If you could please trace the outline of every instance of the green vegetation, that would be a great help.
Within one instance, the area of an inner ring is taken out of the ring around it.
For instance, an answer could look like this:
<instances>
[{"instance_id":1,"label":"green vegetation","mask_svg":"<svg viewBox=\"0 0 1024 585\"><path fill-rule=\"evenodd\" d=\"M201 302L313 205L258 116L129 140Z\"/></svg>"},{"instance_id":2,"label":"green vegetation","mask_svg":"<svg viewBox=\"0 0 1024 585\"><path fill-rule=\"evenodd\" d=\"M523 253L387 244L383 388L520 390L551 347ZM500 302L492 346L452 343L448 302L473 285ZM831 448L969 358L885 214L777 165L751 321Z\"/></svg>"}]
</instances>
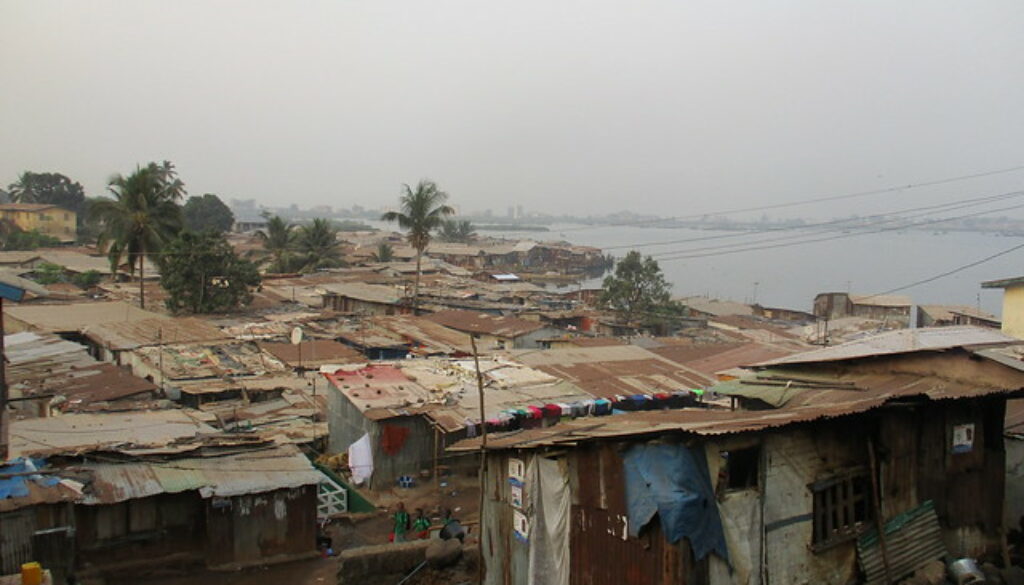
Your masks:
<instances>
[{"instance_id":1,"label":"green vegetation","mask_svg":"<svg viewBox=\"0 0 1024 585\"><path fill-rule=\"evenodd\" d=\"M54 284L65 281L65 272L63 266L47 262L43 262L34 268L34 280L40 284L45 285Z\"/></svg>"},{"instance_id":2,"label":"green vegetation","mask_svg":"<svg viewBox=\"0 0 1024 585\"><path fill-rule=\"evenodd\" d=\"M616 264L614 274L606 277L603 283L603 290L599 302L602 307L615 312L625 325L663 326L669 320L683 316L685 309L681 304L670 299L670 285L665 278L657 262L650 256L643 258L638 251L631 251Z\"/></svg>"},{"instance_id":3,"label":"green vegetation","mask_svg":"<svg viewBox=\"0 0 1024 585\"><path fill-rule=\"evenodd\" d=\"M201 196L193 196L188 199L182 209L185 228L196 232L211 231L222 233L230 231L234 223L235 218L229 207L215 194L208 193Z\"/></svg>"},{"instance_id":4,"label":"green vegetation","mask_svg":"<svg viewBox=\"0 0 1024 585\"><path fill-rule=\"evenodd\" d=\"M394 250L392 246L385 242L383 242L377 245L377 250L372 254L371 259L376 262L390 262L394 260Z\"/></svg>"},{"instance_id":5,"label":"green vegetation","mask_svg":"<svg viewBox=\"0 0 1024 585\"><path fill-rule=\"evenodd\" d=\"M268 218L267 230L258 230L255 235L262 243L264 251L262 264L269 260L267 271L273 273L285 273L291 270L293 262L293 250L296 238L295 226L285 221L278 215Z\"/></svg>"},{"instance_id":6,"label":"green vegetation","mask_svg":"<svg viewBox=\"0 0 1024 585\"><path fill-rule=\"evenodd\" d=\"M37 230L23 231L14 226L5 223L2 229L0 229L0 241L2 241L2 248L6 251L28 251L48 247L55 247L61 244L60 240L56 238L42 234Z\"/></svg>"},{"instance_id":7,"label":"green vegetation","mask_svg":"<svg viewBox=\"0 0 1024 585\"><path fill-rule=\"evenodd\" d=\"M419 286L421 275L421 261L423 253L429 244L432 232L440 228L446 216L454 215L454 209L445 204L448 194L440 190L434 182L425 179L420 181L414 192L408 184L403 185L403 193L400 200L401 211L391 211L382 215L381 220L397 222L399 226L407 231L407 239L412 247L417 251L416 260L416 273L413 298L415 309L419 305Z\"/></svg>"},{"instance_id":8,"label":"green vegetation","mask_svg":"<svg viewBox=\"0 0 1024 585\"><path fill-rule=\"evenodd\" d=\"M52 204L79 213L85 209L85 194L82 185L59 173L38 173L26 171L19 175L17 181L9 185L8 189L12 202L19 203Z\"/></svg>"},{"instance_id":9,"label":"green vegetation","mask_svg":"<svg viewBox=\"0 0 1024 585\"><path fill-rule=\"evenodd\" d=\"M109 190L115 199L102 199L92 203L88 212L103 226L98 241L99 248L106 251L114 273L123 260L127 261L130 274L134 276L137 266L140 278L140 307L145 308L144 277L145 259L149 257L158 261L164 248L182 230L182 217L181 208L178 204L185 194L184 185L178 178L171 162L165 161L161 164L151 162L146 167L139 167L129 176L116 175L109 181Z\"/></svg>"},{"instance_id":10,"label":"green vegetation","mask_svg":"<svg viewBox=\"0 0 1024 585\"><path fill-rule=\"evenodd\" d=\"M209 313L229 310L251 303L253 288L259 285L260 279L257 267L253 262L239 258L223 235L212 232L196 233L184 231L164 248L165 258L161 266L161 284L168 294L167 307L174 312Z\"/></svg>"},{"instance_id":11,"label":"green vegetation","mask_svg":"<svg viewBox=\"0 0 1024 585\"><path fill-rule=\"evenodd\" d=\"M453 243L468 243L477 238L477 235L473 225L469 220L445 220L441 225L438 236L441 241Z\"/></svg>"},{"instance_id":12,"label":"green vegetation","mask_svg":"<svg viewBox=\"0 0 1024 585\"><path fill-rule=\"evenodd\" d=\"M303 272L311 272L322 269L342 266L340 243L337 238L338 231L329 220L321 218L315 218L312 223L299 228L295 242L295 249L300 266L299 270Z\"/></svg>"},{"instance_id":13,"label":"green vegetation","mask_svg":"<svg viewBox=\"0 0 1024 585\"><path fill-rule=\"evenodd\" d=\"M102 274L95 270L88 270L87 272L74 274L70 277L71 282L80 288L87 290L96 287L102 279Z\"/></svg>"}]
</instances>

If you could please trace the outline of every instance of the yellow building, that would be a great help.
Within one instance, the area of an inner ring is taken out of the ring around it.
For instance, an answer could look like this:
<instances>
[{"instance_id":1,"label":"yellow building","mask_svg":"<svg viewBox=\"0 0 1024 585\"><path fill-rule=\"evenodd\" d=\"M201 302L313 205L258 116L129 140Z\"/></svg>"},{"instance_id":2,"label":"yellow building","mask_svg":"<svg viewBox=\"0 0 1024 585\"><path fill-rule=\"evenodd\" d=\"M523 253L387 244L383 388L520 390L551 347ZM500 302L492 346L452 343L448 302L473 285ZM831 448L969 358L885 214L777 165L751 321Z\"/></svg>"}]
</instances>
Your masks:
<instances>
[{"instance_id":1,"label":"yellow building","mask_svg":"<svg viewBox=\"0 0 1024 585\"><path fill-rule=\"evenodd\" d=\"M6 220L11 222L23 231L37 230L42 234L56 238L63 242L74 242L76 237L77 214L73 211L49 204L10 203L8 204L0 204L0 220Z\"/></svg>"},{"instance_id":2,"label":"yellow building","mask_svg":"<svg viewBox=\"0 0 1024 585\"><path fill-rule=\"evenodd\" d=\"M981 284L982 288L1003 288L1002 323L1001 330L1006 334L1013 337L1024 339L1024 276L984 282Z\"/></svg>"}]
</instances>

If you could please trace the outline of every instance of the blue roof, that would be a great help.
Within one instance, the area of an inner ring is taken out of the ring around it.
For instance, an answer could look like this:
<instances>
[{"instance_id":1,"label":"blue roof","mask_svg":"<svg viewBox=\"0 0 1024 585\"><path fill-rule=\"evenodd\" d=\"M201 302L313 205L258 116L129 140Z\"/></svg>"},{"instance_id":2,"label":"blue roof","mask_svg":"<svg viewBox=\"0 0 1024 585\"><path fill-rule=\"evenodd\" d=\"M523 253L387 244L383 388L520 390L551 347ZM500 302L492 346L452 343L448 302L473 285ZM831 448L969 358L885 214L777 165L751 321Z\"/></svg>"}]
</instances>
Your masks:
<instances>
[{"instance_id":1,"label":"blue roof","mask_svg":"<svg viewBox=\"0 0 1024 585\"><path fill-rule=\"evenodd\" d=\"M18 458L10 461L0 467L0 476L7 474L26 474L7 477L0 477L0 499L27 497L29 493L28 482L32 481L45 487L51 487L59 483L59 478L40 474L31 474L29 473L45 467L45 460L37 458Z\"/></svg>"}]
</instances>

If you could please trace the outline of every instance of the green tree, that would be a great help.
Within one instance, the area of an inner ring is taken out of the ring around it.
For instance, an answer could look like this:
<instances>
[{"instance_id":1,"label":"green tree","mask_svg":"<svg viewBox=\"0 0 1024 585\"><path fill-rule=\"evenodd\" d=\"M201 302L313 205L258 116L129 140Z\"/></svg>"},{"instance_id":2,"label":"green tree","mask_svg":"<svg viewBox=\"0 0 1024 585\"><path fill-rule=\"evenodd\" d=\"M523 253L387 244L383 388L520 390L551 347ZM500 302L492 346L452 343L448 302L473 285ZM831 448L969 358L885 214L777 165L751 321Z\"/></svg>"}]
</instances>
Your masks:
<instances>
[{"instance_id":1,"label":"green tree","mask_svg":"<svg viewBox=\"0 0 1024 585\"><path fill-rule=\"evenodd\" d=\"M400 211L391 211L382 215L381 220L398 222L399 226L407 231L407 239L416 252L416 273L413 297L414 309L418 308L419 300L419 287L421 276L421 261L423 253L431 241L431 232L439 229L445 217L454 214L454 209L445 204L448 194L440 190L434 182L424 179L419 182L414 192L407 183L403 185L403 193L400 200Z\"/></svg>"},{"instance_id":2,"label":"green tree","mask_svg":"<svg viewBox=\"0 0 1024 585\"><path fill-rule=\"evenodd\" d=\"M605 278L599 302L602 307L616 312L621 320L627 325L644 324L656 324L661 320L681 315L682 306L670 299L671 285L667 282L657 262L650 256L643 258L638 251L631 251L615 265L615 273Z\"/></svg>"},{"instance_id":3,"label":"green tree","mask_svg":"<svg viewBox=\"0 0 1024 585\"><path fill-rule=\"evenodd\" d=\"M446 220L441 225L439 235L439 239L444 242L465 243L469 243L477 237L473 224L468 220Z\"/></svg>"},{"instance_id":4,"label":"green tree","mask_svg":"<svg viewBox=\"0 0 1024 585\"><path fill-rule=\"evenodd\" d=\"M300 263L300 272L311 272L325 268L337 267L342 265L340 243L337 238L338 231L329 220L322 218L315 218L311 224L303 226L298 230L295 247Z\"/></svg>"},{"instance_id":5,"label":"green tree","mask_svg":"<svg viewBox=\"0 0 1024 585\"><path fill-rule=\"evenodd\" d=\"M45 285L54 284L65 281L65 274L64 267L59 265L47 262L43 262L34 268L34 280L40 284Z\"/></svg>"},{"instance_id":6,"label":"green tree","mask_svg":"<svg viewBox=\"0 0 1024 585\"><path fill-rule=\"evenodd\" d=\"M159 261L162 250L182 229L181 209L178 203L184 195L184 185L178 178L172 164L166 161L162 164L150 163L144 167L139 167L129 176L116 175L109 181L109 190L114 199L103 199L93 202L88 211L102 226L98 241L100 249L105 250L111 263L113 273L126 258L130 273L133 277L137 265L140 279L140 307L145 307L144 279L145 273L145 258L150 257Z\"/></svg>"},{"instance_id":7,"label":"green tree","mask_svg":"<svg viewBox=\"0 0 1024 585\"><path fill-rule=\"evenodd\" d=\"M78 273L71 276L71 282L80 288L87 290L96 287L102 279L102 274L95 270L89 270L82 273Z\"/></svg>"},{"instance_id":8,"label":"green tree","mask_svg":"<svg viewBox=\"0 0 1024 585\"><path fill-rule=\"evenodd\" d=\"M394 257L394 250L392 246L385 242L379 243L375 252L371 255L371 259L378 262L384 263L393 261Z\"/></svg>"},{"instance_id":9,"label":"green tree","mask_svg":"<svg viewBox=\"0 0 1024 585\"><path fill-rule=\"evenodd\" d=\"M43 247L55 247L61 244L59 239L41 233L37 230L23 231L4 222L0 222L0 236L3 242L3 249L7 251L23 251L34 250Z\"/></svg>"},{"instance_id":10,"label":"green tree","mask_svg":"<svg viewBox=\"0 0 1024 585\"><path fill-rule=\"evenodd\" d=\"M265 252L264 259L270 259L267 271L273 273L284 273L292 270L294 249L297 235L294 225L276 215L268 218L267 229L258 231L254 234L262 243Z\"/></svg>"},{"instance_id":11,"label":"green tree","mask_svg":"<svg viewBox=\"0 0 1024 585\"><path fill-rule=\"evenodd\" d=\"M17 181L9 185L9 195L14 203L26 203L53 204L80 214L85 208L85 193L81 184L73 181L63 174L46 172L40 173L25 171L19 175Z\"/></svg>"},{"instance_id":12,"label":"green tree","mask_svg":"<svg viewBox=\"0 0 1024 585\"><path fill-rule=\"evenodd\" d=\"M215 194L208 193L201 196L193 196L188 199L183 207L184 224L186 228L196 232L211 230L220 233L229 232L234 224L234 215L228 206Z\"/></svg>"},{"instance_id":13,"label":"green tree","mask_svg":"<svg viewBox=\"0 0 1024 585\"><path fill-rule=\"evenodd\" d=\"M260 284L258 269L253 262L239 258L224 236L213 232L196 233L184 231L164 248L165 258L161 266L161 286L168 292L167 307L174 312L209 313L229 310L249 304L252 298L252 289Z\"/></svg>"}]
</instances>

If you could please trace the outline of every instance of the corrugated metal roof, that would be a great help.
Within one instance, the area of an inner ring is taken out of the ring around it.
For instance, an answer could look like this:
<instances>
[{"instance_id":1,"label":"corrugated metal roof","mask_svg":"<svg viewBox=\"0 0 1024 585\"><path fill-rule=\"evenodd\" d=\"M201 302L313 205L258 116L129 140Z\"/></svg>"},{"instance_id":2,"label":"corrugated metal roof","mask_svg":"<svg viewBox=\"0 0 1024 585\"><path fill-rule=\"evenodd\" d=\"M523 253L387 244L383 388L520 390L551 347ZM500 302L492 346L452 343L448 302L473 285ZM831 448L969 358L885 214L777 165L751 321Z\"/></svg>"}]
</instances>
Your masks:
<instances>
[{"instance_id":1,"label":"corrugated metal roof","mask_svg":"<svg viewBox=\"0 0 1024 585\"><path fill-rule=\"evenodd\" d=\"M50 332L78 332L87 328L120 321L138 321L148 319L170 319L170 317L144 310L123 301L59 304L44 304L18 305L4 308L4 318L19 321L34 330Z\"/></svg>"},{"instance_id":2,"label":"corrugated metal roof","mask_svg":"<svg viewBox=\"0 0 1024 585\"><path fill-rule=\"evenodd\" d=\"M165 410L116 413L69 414L55 417L12 421L10 427L10 457L28 455L47 455L61 453L78 453L124 446L162 446L179 439L193 438L199 435L217 433L214 428L192 417L183 410Z\"/></svg>"},{"instance_id":3,"label":"corrugated metal roof","mask_svg":"<svg viewBox=\"0 0 1024 585\"><path fill-rule=\"evenodd\" d=\"M964 399L991 395L1020 393L1024 387L1024 378L1018 387L979 387L968 382L956 382L913 374L861 374L835 377L833 383L848 382L853 384L850 388L825 387L817 389L802 389L786 400L783 408L752 411L743 410L693 409L633 412L600 419L588 418L564 422L549 428L494 435L488 439L489 448L525 448L574 442L589 439L672 432L684 432L707 436L757 431L798 423L840 417L869 411L896 399L922 396L932 400ZM479 449L479 443L471 440L467 444L459 443L457 449ZM793 391L782 385L769 387L774 392ZM715 386L713 390L735 386L736 381Z\"/></svg>"},{"instance_id":4,"label":"corrugated metal roof","mask_svg":"<svg viewBox=\"0 0 1024 585\"><path fill-rule=\"evenodd\" d=\"M514 317L497 316L492 314L461 310L447 310L428 315L424 318L446 327L467 333L480 333L498 337L515 338L545 327L545 325L536 321L530 321Z\"/></svg>"},{"instance_id":5,"label":"corrugated metal roof","mask_svg":"<svg viewBox=\"0 0 1024 585\"><path fill-rule=\"evenodd\" d=\"M198 490L203 497L231 497L318 484L323 476L296 447L286 445L272 449L219 457L189 458L159 462L86 464L80 467L93 477L83 501L86 505L108 504L165 493L176 493Z\"/></svg>"},{"instance_id":6,"label":"corrugated metal roof","mask_svg":"<svg viewBox=\"0 0 1024 585\"><path fill-rule=\"evenodd\" d=\"M87 338L103 347L116 351L132 349L139 347L185 343L208 342L229 339L229 336L205 320L193 317L177 318L161 318L106 323L89 327L83 332Z\"/></svg>"},{"instance_id":7,"label":"corrugated metal roof","mask_svg":"<svg viewBox=\"0 0 1024 585\"><path fill-rule=\"evenodd\" d=\"M878 306L885 307L909 307L914 303L910 297L902 295L884 295L878 294L872 295L854 294L850 294L849 298L852 303L856 305Z\"/></svg>"},{"instance_id":8,"label":"corrugated metal roof","mask_svg":"<svg viewBox=\"0 0 1024 585\"><path fill-rule=\"evenodd\" d=\"M905 329L883 333L834 346L810 351L762 362L752 365L759 366L767 366L853 360L863 358L926 351L938 351L961 347L1018 344L1023 343L994 329L969 326Z\"/></svg>"},{"instance_id":9,"label":"corrugated metal roof","mask_svg":"<svg viewBox=\"0 0 1024 585\"><path fill-rule=\"evenodd\" d=\"M338 283L322 284L319 288L328 293L363 301L384 304L396 304L403 300L398 288L391 286L368 284L353 282Z\"/></svg>"},{"instance_id":10,"label":"corrugated metal roof","mask_svg":"<svg viewBox=\"0 0 1024 585\"><path fill-rule=\"evenodd\" d=\"M437 354L472 353L468 335L462 332L458 332L426 318L408 315L375 317L368 320L371 324L389 331L416 345L415 352L427 354Z\"/></svg>"},{"instance_id":11,"label":"corrugated metal roof","mask_svg":"<svg viewBox=\"0 0 1024 585\"><path fill-rule=\"evenodd\" d=\"M333 364L363 363L367 361L364 355L348 346L332 340L314 339L315 340L304 341L300 344L260 342L258 346L289 366L294 367L300 366L314 368L322 365Z\"/></svg>"}]
</instances>

